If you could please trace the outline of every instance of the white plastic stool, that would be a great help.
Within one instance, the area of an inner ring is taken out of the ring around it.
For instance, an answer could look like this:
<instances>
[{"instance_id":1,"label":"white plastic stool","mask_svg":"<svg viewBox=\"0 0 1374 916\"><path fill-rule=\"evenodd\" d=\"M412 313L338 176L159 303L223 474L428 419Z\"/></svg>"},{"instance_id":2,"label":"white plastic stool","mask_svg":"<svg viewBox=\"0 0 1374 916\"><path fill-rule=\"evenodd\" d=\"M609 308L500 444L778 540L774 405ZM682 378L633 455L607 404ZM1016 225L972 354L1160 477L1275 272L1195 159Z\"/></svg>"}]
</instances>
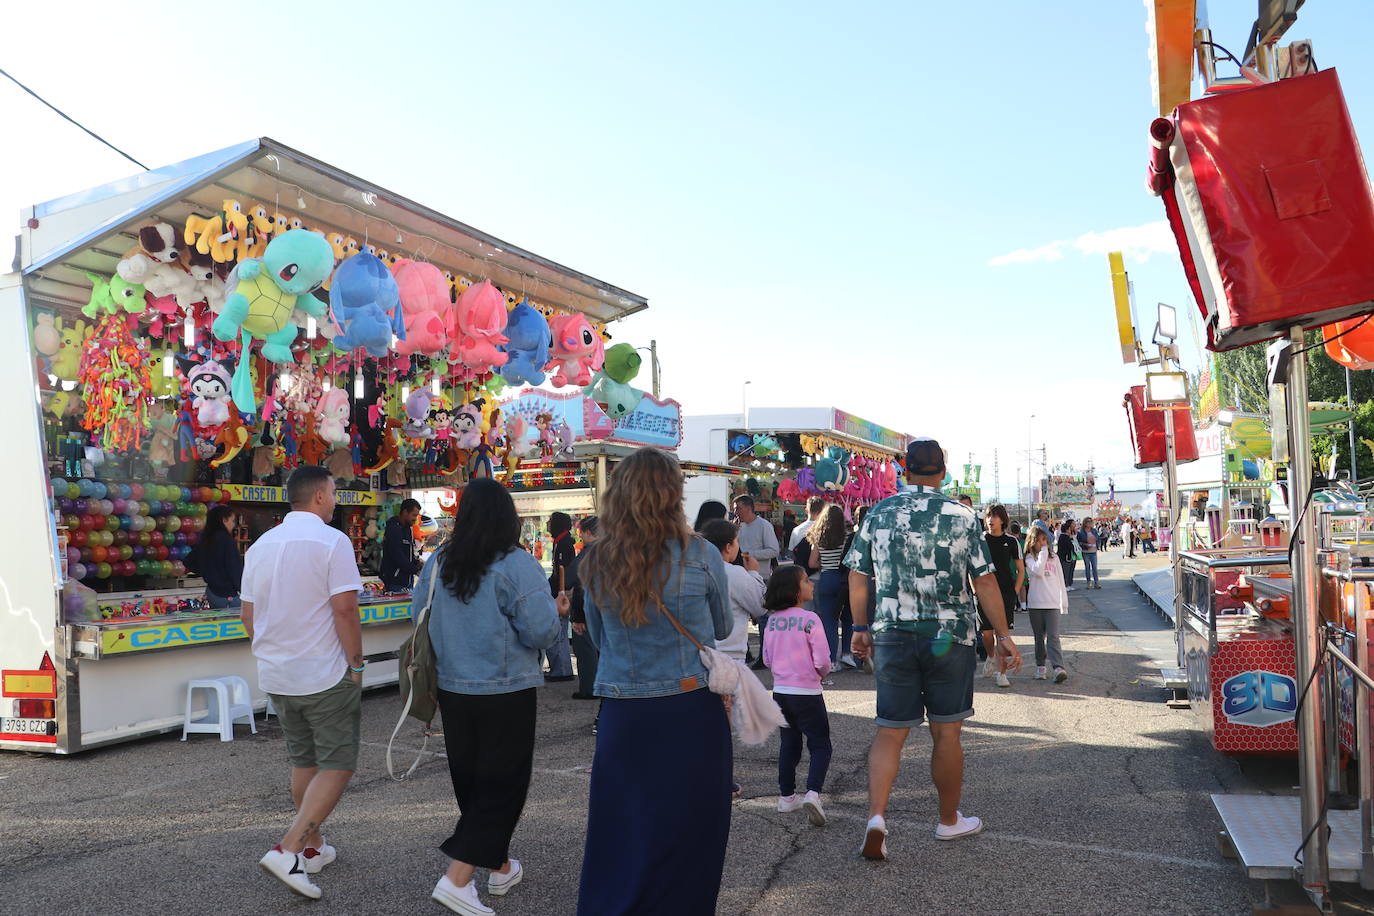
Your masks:
<instances>
[{"instance_id":1,"label":"white plastic stool","mask_svg":"<svg viewBox=\"0 0 1374 916\"><path fill-rule=\"evenodd\" d=\"M266 703L264 711L264 723L266 724L268 718L272 716L279 716L272 699L272 697L269 693L266 698Z\"/></svg>"},{"instance_id":2,"label":"white plastic stool","mask_svg":"<svg viewBox=\"0 0 1374 916\"><path fill-rule=\"evenodd\" d=\"M238 719L247 718L252 733L256 734L256 724L252 706L251 694L247 682L240 676L223 676L214 678L194 679L188 682L182 740L186 740L188 733L218 733L222 742L233 741L233 725ZM210 695L207 699L208 715L203 719L192 721L194 691L198 689L210 691Z\"/></svg>"}]
</instances>

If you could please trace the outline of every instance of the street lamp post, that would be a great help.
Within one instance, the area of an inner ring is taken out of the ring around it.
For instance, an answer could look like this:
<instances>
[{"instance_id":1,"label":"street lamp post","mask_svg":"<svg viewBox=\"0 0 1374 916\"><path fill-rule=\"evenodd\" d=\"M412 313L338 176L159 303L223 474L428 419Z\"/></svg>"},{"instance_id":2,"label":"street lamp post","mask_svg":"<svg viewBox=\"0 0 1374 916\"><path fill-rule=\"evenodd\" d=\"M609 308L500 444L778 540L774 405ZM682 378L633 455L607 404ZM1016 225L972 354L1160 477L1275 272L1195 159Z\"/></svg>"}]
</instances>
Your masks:
<instances>
[{"instance_id":1,"label":"street lamp post","mask_svg":"<svg viewBox=\"0 0 1374 916\"><path fill-rule=\"evenodd\" d=\"M749 429L748 418L748 388L753 382L746 380L742 386L742 422L745 428Z\"/></svg>"},{"instance_id":2,"label":"street lamp post","mask_svg":"<svg viewBox=\"0 0 1374 916\"><path fill-rule=\"evenodd\" d=\"M1026 497L1027 503L1027 526L1033 522L1033 508L1034 502L1033 498L1032 469L1032 423L1036 416L1033 414L1028 418L1027 453Z\"/></svg>"}]
</instances>

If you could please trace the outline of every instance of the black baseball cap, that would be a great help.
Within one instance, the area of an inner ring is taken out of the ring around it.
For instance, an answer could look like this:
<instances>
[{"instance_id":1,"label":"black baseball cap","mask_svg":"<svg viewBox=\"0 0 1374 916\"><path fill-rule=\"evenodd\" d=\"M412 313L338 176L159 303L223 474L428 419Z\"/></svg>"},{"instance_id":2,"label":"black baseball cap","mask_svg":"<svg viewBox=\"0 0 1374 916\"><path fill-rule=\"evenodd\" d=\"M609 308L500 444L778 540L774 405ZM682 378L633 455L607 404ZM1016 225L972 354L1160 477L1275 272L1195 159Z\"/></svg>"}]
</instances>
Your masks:
<instances>
[{"instance_id":1,"label":"black baseball cap","mask_svg":"<svg viewBox=\"0 0 1374 916\"><path fill-rule=\"evenodd\" d=\"M917 438L909 444L906 451L906 473L921 476L932 476L936 474L943 474L946 470L945 454L938 441L930 438Z\"/></svg>"}]
</instances>

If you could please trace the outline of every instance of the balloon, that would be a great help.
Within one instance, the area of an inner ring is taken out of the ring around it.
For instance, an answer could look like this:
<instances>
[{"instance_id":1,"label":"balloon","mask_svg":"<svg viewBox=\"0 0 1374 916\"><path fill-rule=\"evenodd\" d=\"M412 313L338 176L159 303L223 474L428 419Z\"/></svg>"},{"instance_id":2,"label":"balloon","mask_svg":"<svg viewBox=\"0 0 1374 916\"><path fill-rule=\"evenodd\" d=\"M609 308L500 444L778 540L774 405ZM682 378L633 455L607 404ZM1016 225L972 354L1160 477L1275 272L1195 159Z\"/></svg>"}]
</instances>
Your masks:
<instances>
[{"instance_id":1,"label":"balloon","mask_svg":"<svg viewBox=\"0 0 1374 916\"><path fill-rule=\"evenodd\" d=\"M91 489L92 491L90 495L97 499L104 499L108 492L105 484L98 482L92 482Z\"/></svg>"},{"instance_id":2,"label":"balloon","mask_svg":"<svg viewBox=\"0 0 1374 916\"><path fill-rule=\"evenodd\" d=\"M55 477L50 480L51 492L56 496L64 494L67 488L68 484L64 478L59 477Z\"/></svg>"},{"instance_id":3,"label":"balloon","mask_svg":"<svg viewBox=\"0 0 1374 916\"><path fill-rule=\"evenodd\" d=\"M81 562L81 553L80 549L74 546L67 546L65 553L69 565Z\"/></svg>"},{"instance_id":4,"label":"balloon","mask_svg":"<svg viewBox=\"0 0 1374 916\"><path fill-rule=\"evenodd\" d=\"M62 515L74 514L75 506L75 501L63 495L57 500L58 510Z\"/></svg>"},{"instance_id":5,"label":"balloon","mask_svg":"<svg viewBox=\"0 0 1374 916\"><path fill-rule=\"evenodd\" d=\"M145 493L145 489L142 484L135 483L130 486L130 496L137 500L143 500Z\"/></svg>"},{"instance_id":6,"label":"balloon","mask_svg":"<svg viewBox=\"0 0 1374 916\"><path fill-rule=\"evenodd\" d=\"M137 542L141 546L148 547L151 543L151 533L147 529L138 534Z\"/></svg>"},{"instance_id":7,"label":"balloon","mask_svg":"<svg viewBox=\"0 0 1374 916\"><path fill-rule=\"evenodd\" d=\"M92 561L93 560L98 563L104 562L107 558L107 550L102 546L97 546L90 549Z\"/></svg>"},{"instance_id":8,"label":"balloon","mask_svg":"<svg viewBox=\"0 0 1374 916\"><path fill-rule=\"evenodd\" d=\"M66 497L74 499L82 495L81 493L79 485L75 483L68 483L66 490Z\"/></svg>"},{"instance_id":9,"label":"balloon","mask_svg":"<svg viewBox=\"0 0 1374 916\"><path fill-rule=\"evenodd\" d=\"M172 575L176 577L184 577L186 574L186 569L184 565L180 560L172 561Z\"/></svg>"},{"instance_id":10,"label":"balloon","mask_svg":"<svg viewBox=\"0 0 1374 916\"><path fill-rule=\"evenodd\" d=\"M91 531L96 527L94 517L87 515L81 515L79 521L79 529L85 531Z\"/></svg>"},{"instance_id":11,"label":"balloon","mask_svg":"<svg viewBox=\"0 0 1374 916\"><path fill-rule=\"evenodd\" d=\"M73 501L75 515L85 515L90 513L90 501L85 498L79 498Z\"/></svg>"},{"instance_id":12,"label":"balloon","mask_svg":"<svg viewBox=\"0 0 1374 916\"><path fill-rule=\"evenodd\" d=\"M199 543L201 535L197 532L193 532L187 536L187 545L193 547Z\"/></svg>"},{"instance_id":13,"label":"balloon","mask_svg":"<svg viewBox=\"0 0 1374 916\"><path fill-rule=\"evenodd\" d=\"M209 501L210 502L218 503L227 495L219 488L215 487L210 490L211 495Z\"/></svg>"},{"instance_id":14,"label":"balloon","mask_svg":"<svg viewBox=\"0 0 1374 916\"><path fill-rule=\"evenodd\" d=\"M85 565L80 562L69 565L69 573L71 577L78 580L87 578L89 573Z\"/></svg>"},{"instance_id":15,"label":"balloon","mask_svg":"<svg viewBox=\"0 0 1374 916\"><path fill-rule=\"evenodd\" d=\"M182 525L182 519L178 516L168 517L166 529L171 532L175 532L179 531Z\"/></svg>"},{"instance_id":16,"label":"balloon","mask_svg":"<svg viewBox=\"0 0 1374 916\"><path fill-rule=\"evenodd\" d=\"M129 561L132 557L132 548L126 545L114 548L118 553L121 561Z\"/></svg>"},{"instance_id":17,"label":"balloon","mask_svg":"<svg viewBox=\"0 0 1374 916\"><path fill-rule=\"evenodd\" d=\"M132 555L133 559L138 560L143 558L145 554L145 547L135 544L131 546Z\"/></svg>"},{"instance_id":18,"label":"balloon","mask_svg":"<svg viewBox=\"0 0 1374 916\"><path fill-rule=\"evenodd\" d=\"M81 530L80 521L80 516L72 513L64 518L65 524L69 531Z\"/></svg>"},{"instance_id":19,"label":"balloon","mask_svg":"<svg viewBox=\"0 0 1374 916\"><path fill-rule=\"evenodd\" d=\"M105 515L105 526L106 530L111 531L118 530L120 526L120 520L119 516L113 515Z\"/></svg>"},{"instance_id":20,"label":"balloon","mask_svg":"<svg viewBox=\"0 0 1374 916\"><path fill-rule=\"evenodd\" d=\"M117 546L123 546L129 544L130 533L127 531L122 529L113 533L112 538L112 543Z\"/></svg>"},{"instance_id":21,"label":"balloon","mask_svg":"<svg viewBox=\"0 0 1374 916\"><path fill-rule=\"evenodd\" d=\"M96 577L100 579L108 579L112 573L112 568L108 563L102 562L96 565Z\"/></svg>"},{"instance_id":22,"label":"balloon","mask_svg":"<svg viewBox=\"0 0 1374 916\"><path fill-rule=\"evenodd\" d=\"M76 547L83 547L87 545L88 535L86 532L78 530L68 532L69 543Z\"/></svg>"}]
</instances>

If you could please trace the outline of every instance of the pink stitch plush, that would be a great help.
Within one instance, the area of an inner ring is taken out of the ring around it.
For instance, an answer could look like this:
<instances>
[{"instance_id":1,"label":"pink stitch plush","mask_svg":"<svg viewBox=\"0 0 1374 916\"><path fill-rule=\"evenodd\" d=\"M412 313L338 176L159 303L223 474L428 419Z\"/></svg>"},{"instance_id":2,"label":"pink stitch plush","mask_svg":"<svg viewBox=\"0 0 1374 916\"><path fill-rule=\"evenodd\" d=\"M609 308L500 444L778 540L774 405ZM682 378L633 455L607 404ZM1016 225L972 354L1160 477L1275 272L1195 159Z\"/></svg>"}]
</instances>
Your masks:
<instances>
[{"instance_id":1,"label":"pink stitch plush","mask_svg":"<svg viewBox=\"0 0 1374 916\"><path fill-rule=\"evenodd\" d=\"M582 314L556 316L549 321L552 340L551 358L545 369L552 372L552 384L556 387L565 387L569 385L586 386L591 384L593 374L604 366L604 341Z\"/></svg>"},{"instance_id":2,"label":"pink stitch plush","mask_svg":"<svg viewBox=\"0 0 1374 916\"><path fill-rule=\"evenodd\" d=\"M392 268L400 293L400 300L405 318L406 339L397 343L394 350L401 355L422 354L432 356L439 354L448 344L448 327L453 304L450 298L449 285L442 272L433 264L402 259Z\"/></svg>"}]
</instances>

